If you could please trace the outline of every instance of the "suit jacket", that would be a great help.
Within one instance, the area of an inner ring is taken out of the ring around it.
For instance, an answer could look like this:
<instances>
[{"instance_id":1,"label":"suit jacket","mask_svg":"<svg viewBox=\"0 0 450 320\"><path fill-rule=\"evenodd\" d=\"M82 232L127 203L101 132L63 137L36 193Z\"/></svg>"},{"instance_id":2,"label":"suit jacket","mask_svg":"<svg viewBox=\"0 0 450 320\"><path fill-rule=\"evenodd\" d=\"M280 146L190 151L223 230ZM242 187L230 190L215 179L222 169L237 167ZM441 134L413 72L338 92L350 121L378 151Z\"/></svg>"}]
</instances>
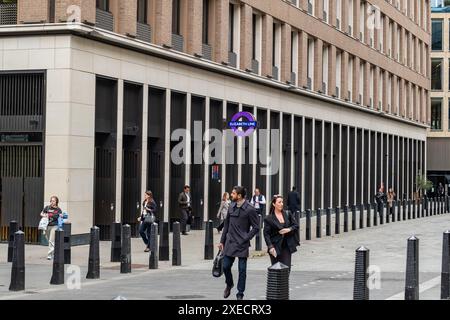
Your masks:
<instances>
[{"instance_id":1,"label":"suit jacket","mask_svg":"<svg viewBox=\"0 0 450 320\"><path fill-rule=\"evenodd\" d=\"M294 191L290 191L288 194L287 205L290 210L294 212L291 213L295 213L295 211L299 210L300 200L300 196L298 192Z\"/></svg>"},{"instance_id":2,"label":"suit jacket","mask_svg":"<svg viewBox=\"0 0 450 320\"><path fill-rule=\"evenodd\" d=\"M276 249L277 255L281 255L283 238L286 238L286 243L291 253L295 253L300 242L296 238L295 234L299 227L292 213L288 213L285 211L283 211L284 220L287 222L284 227L277 219L275 214L270 214L264 218L264 235L265 241L269 251L273 247ZM284 228L292 228L292 231L284 235L279 234L279 231Z\"/></svg>"},{"instance_id":3,"label":"suit jacket","mask_svg":"<svg viewBox=\"0 0 450 320\"><path fill-rule=\"evenodd\" d=\"M259 229L259 219L255 208L246 200L240 208L237 206L236 202L231 203L228 212L226 219L225 219L223 232L221 237L221 241L224 245L224 255L232 257L248 257L249 255L250 240L256 235Z\"/></svg>"},{"instance_id":4,"label":"suit jacket","mask_svg":"<svg viewBox=\"0 0 450 320\"><path fill-rule=\"evenodd\" d=\"M179 195L178 199L179 207L183 209L191 208L190 207L190 203L189 205L188 200L186 194L183 192L182 191ZM189 194L189 195L191 203L192 203L192 197L190 193Z\"/></svg>"}]
</instances>

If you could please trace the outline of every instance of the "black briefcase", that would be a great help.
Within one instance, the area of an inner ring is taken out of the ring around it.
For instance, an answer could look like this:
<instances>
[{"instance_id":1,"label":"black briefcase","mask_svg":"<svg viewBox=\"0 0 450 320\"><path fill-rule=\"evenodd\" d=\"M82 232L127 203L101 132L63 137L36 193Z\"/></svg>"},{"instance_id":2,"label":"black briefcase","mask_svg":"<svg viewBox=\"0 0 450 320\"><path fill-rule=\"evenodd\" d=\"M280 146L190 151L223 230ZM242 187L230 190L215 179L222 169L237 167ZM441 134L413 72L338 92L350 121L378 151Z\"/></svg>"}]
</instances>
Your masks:
<instances>
[{"instance_id":1,"label":"black briefcase","mask_svg":"<svg viewBox=\"0 0 450 320\"><path fill-rule=\"evenodd\" d=\"M223 273L223 255L222 251L219 251L215 258L213 263L212 274L215 277L221 277Z\"/></svg>"}]
</instances>

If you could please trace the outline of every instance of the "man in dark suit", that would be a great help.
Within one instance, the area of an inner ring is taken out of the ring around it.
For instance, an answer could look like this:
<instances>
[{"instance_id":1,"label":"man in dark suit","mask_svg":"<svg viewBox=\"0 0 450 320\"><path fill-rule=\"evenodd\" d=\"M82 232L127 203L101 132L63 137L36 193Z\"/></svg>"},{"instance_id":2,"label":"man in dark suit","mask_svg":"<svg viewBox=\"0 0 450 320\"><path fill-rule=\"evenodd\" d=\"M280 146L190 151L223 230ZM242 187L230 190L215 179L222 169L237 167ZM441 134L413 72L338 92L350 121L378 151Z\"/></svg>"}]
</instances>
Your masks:
<instances>
[{"instance_id":1,"label":"man in dark suit","mask_svg":"<svg viewBox=\"0 0 450 320\"><path fill-rule=\"evenodd\" d=\"M236 257L238 257L239 261L238 270L239 268L238 292L236 296L238 300L242 300L244 295L246 279L247 259L249 255L250 240L256 235L259 229L259 220L256 210L246 199L246 192L244 187L240 186L235 186L231 194L231 198L233 201L229 208L227 217L225 220L223 232L219 246L219 250L223 251L224 256L223 261L223 269L226 280L226 287L224 293L224 298L227 298L230 294L231 289L234 285L231 269Z\"/></svg>"},{"instance_id":2,"label":"man in dark suit","mask_svg":"<svg viewBox=\"0 0 450 320\"><path fill-rule=\"evenodd\" d=\"M287 202L288 208L292 214L295 214L296 211L300 210L300 196L298 192L297 193L296 188L297 187L293 186L291 191L288 193L288 197Z\"/></svg>"},{"instance_id":3,"label":"man in dark suit","mask_svg":"<svg viewBox=\"0 0 450 320\"><path fill-rule=\"evenodd\" d=\"M186 229L186 225L190 215L191 215L192 210L191 203L192 205L192 200L190 192L190 188L187 184L186 186L185 184L183 192L180 193L178 200L179 205L181 212L181 229L182 235L187 235Z\"/></svg>"}]
</instances>

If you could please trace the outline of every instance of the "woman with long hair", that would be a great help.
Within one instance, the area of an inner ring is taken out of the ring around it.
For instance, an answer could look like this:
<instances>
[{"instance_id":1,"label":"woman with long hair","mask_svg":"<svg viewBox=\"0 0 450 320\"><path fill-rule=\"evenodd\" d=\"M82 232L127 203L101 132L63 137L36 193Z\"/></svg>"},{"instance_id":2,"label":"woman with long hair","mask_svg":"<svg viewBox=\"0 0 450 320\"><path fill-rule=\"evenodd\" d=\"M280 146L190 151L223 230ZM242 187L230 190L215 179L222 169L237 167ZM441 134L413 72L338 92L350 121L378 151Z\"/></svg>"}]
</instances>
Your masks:
<instances>
[{"instance_id":1,"label":"woman with long hair","mask_svg":"<svg viewBox=\"0 0 450 320\"><path fill-rule=\"evenodd\" d=\"M53 259L55 244L55 232L58 227L58 218L62 216L62 212L59 206L59 200L57 196L51 196L50 201L50 205L46 206L41 212L40 216L48 219L48 223L47 227L45 231L45 236L48 242L49 248L47 258L49 260Z\"/></svg>"},{"instance_id":2,"label":"woman with long hair","mask_svg":"<svg viewBox=\"0 0 450 320\"><path fill-rule=\"evenodd\" d=\"M272 265L278 262L280 262L291 268L291 257L292 253L296 252L299 242L295 235L299 227L297 222L293 214L284 210L283 196L277 195L273 197L271 203L270 214L264 218L264 237L268 250Z\"/></svg>"},{"instance_id":3,"label":"woman with long hair","mask_svg":"<svg viewBox=\"0 0 450 320\"><path fill-rule=\"evenodd\" d=\"M228 192L225 192L222 197L222 200L218 211L217 218L218 218L220 222L218 227L217 228L218 232L220 233L223 228L225 219L226 219L228 212L229 206L231 202L229 199L230 197Z\"/></svg>"},{"instance_id":4,"label":"woman with long hair","mask_svg":"<svg viewBox=\"0 0 450 320\"><path fill-rule=\"evenodd\" d=\"M139 232L141 236L146 247L145 252L150 252L150 245L151 227L152 223L157 222L156 214L157 208L156 202L153 197L153 193L150 191L146 191L144 195L144 200L142 206L143 209L141 215L137 218L140 223Z\"/></svg>"}]
</instances>

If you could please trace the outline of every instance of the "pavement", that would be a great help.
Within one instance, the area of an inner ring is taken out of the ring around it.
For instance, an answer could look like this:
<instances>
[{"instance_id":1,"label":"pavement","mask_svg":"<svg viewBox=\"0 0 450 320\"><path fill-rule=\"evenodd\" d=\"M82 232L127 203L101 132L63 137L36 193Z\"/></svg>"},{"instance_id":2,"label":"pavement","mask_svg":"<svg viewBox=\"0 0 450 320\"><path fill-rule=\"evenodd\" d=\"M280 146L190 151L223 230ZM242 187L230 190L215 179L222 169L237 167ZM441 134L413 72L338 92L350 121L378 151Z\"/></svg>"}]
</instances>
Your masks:
<instances>
[{"instance_id":1,"label":"pavement","mask_svg":"<svg viewBox=\"0 0 450 320\"><path fill-rule=\"evenodd\" d=\"M313 240L306 241L302 235L301 245L292 258L292 270L290 276L290 300L351 300L353 296L353 284L355 256L355 250L362 245L370 250L371 277L373 286L370 292L370 300L404 300L407 239L412 235L419 237L419 262L420 300L440 300L440 281L443 231L450 229L450 214L446 214L397 222L352 231L350 226L349 232L334 234L334 226L332 236L325 237L325 225L322 221L322 238L315 238L315 229L313 229ZM89 246L72 247L72 265L66 265L65 285L49 285L52 269L52 261L46 260L47 247L30 245L26 245L26 278L25 291L14 292L8 291L11 274L11 263L7 263L7 244L0 244L0 300L31 300L52 299L56 296L60 299L89 300L111 300L120 296L129 300L212 300L223 299L224 277L216 278L211 276L212 260L203 260L204 244L204 231L191 231L188 236L182 236L182 266L172 266L170 261L159 261L159 268L155 270L148 270L149 254L144 252L145 247L141 239L132 239L132 272L128 274L120 274L120 263L110 263L110 242L104 241L100 242L100 254L101 264L100 279L86 279ZM248 261L246 294L245 300L264 300L266 291L267 269L271 263L263 245L263 251L251 251L251 256ZM232 269L237 284L237 261ZM220 235L214 230L215 243L219 243ZM305 234L305 222L302 218L301 233ZM229 299L235 299L235 287ZM81 282L78 287L78 278Z\"/></svg>"}]
</instances>

